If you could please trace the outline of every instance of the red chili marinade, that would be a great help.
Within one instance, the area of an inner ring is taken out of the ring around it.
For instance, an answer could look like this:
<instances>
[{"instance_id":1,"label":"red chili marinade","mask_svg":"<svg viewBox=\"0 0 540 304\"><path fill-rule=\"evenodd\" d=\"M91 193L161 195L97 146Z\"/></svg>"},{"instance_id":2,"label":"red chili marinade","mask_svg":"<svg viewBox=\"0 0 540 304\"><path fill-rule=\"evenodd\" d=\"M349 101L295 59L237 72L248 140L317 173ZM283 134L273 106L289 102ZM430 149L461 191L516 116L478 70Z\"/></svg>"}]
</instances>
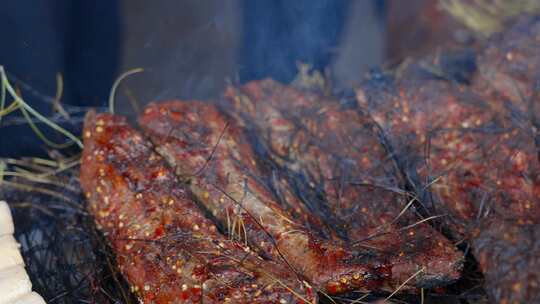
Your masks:
<instances>
[{"instance_id":1,"label":"red chili marinade","mask_svg":"<svg viewBox=\"0 0 540 304\"><path fill-rule=\"evenodd\" d=\"M479 53L476 72L467 86L448 80L445 76L434 72L439 71L440 58L435 56L413 64L403 70L402 75L380 85L366 84L357 90L357 98L360 104L380 127L401 169L413 186L429 214L446 214L440 220L449 233L458 241L468 240L486 278L486 285L491 301L503 303L531 303L540 301L538 269L540 261L538 253L538 233L540 229L540 174L538 128L540 73L540 18L533 17L523 19L508 30L491 38L484 49Z\"/></svg>"},{"instance_id":2,"label":"red chili marinade","mask_svg":"<svg viewBox=\"0 0 540 304\"><path fill-rule=\"evenodd\" d=\"M84 133L84 147L81 170L81 183L89 202L89 210L95 217L96 223L110 241L117 258L118 267L143 303L316 303L317 297L314 290L303 282L287 267L282 264L262 259L243 243L228 239L218 232L213 222L206 218L203 212L180 183L161 157L153 151L152 145L127 123L125 118L108 114L97 114L89 112L85 120Z\"/></svg>"},{"instance_id":3,"label":"red chili marinade","mask_svg":"<svg viewBox=\"0 0 540 304\"><path fill-rule=\"evenodd\" d=\"M370 290L377 289L381 283L390 280L390 274L386 260L352 251L345 243L324 239L307 229L303 222L294 218L287 209L282 207L261 180L260 173L257 167L258 160L241 129L231 120L220 114L215 106L207 103L195 101L171 101L162 103L150 104L145 110L139 121L144 131L158 148L157 149L172 166L177 168L177 174L189 182L189 187L199 200L229 232L241 237L263 254L275 260L283 262L291 266L316 288L330 294L335 294L353 290Z\"/></svg>"},{"instance_id":4,"label":"red chili marinade","mask_svg":"<svg viewBox=\"0 0 540 304\"><path fill-rule=\"evenodd\" d=\"M356 245L358 251L371 250L375 255L386 258L395 282L402 282L412 277L420 269L424 270L408 282L408 287L440 286L456 280L460 275L462 255L446 238L426 223L417 223L422 220L407 203L412 198L404 193L401 178L392 160L382 143L375 125L364 115L353 108L343 106L334 98L327 97L285 86L269 79L251 82L238 89L229 88L226 93L227 106L236 118L259 135L274 161L299 174L310 182L302 190L323 193L325 203L335 217L340 220L347 234L347 241Z\"/></svg>"}]
</instances>

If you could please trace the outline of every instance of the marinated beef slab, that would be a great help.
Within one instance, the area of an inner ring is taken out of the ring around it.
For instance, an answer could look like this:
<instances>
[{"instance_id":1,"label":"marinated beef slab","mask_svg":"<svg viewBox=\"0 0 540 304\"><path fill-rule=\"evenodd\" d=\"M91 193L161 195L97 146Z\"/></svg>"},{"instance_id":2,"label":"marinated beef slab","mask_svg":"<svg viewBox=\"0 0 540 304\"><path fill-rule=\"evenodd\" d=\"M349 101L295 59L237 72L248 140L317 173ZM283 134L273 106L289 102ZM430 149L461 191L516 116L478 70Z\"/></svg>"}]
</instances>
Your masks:
<instances>
[{"instance_id":1,"label":"marinated beef slab","mask_svg":"<svg viewBox=\"0 0 540 304\"><path fill-rule=\"evenodd\" d=\"M218 232L213 222L206 218L203 212L194 202L188 193L178 182L174 173L160 156L153 151L153 147L121 117L90 112L85 119L84 133L84 147L81 170L81 183L89 202L89 210L95 217L97 224L111 242L120 270L141 300L147 303L316 303L316 296L313 290L298 279L294 273L279 263L263 260L243 244L226 238Z\"/></svg>"},{"instance_id":2,"label":"marinated beef slab","mask_svg":"<svg viewBox=\"0 0 540 304\"><path fill-rule=\"evenodd\" d=\"M479 263L486 280L485 287L494 303L540 303L540 250L540 224L520 225L510 220L490 219L483 222L481 226L475 229L471 243L473 252Z\"/></svg>"},{"instance_id":3,"label":"marinated beef slab","mask_svg":"<svg viewBox=\"0 0 540 304\"><path fill-rule=\"evenodd\" d=\"M372 80L357 91L358 101L370 114L382 129L397 162L430 214L448 214L440 220L456 239L469 238L482 269L485 273L489 294L494 302L527 302L537 289L538 254L523 254L537 238L532 232L540 221L540 166L538 157L538 93L540 58L539 52L540 19L536 17L522 20L507 32L492 39L479 57L478 70L469 87L443 80L444 75L436 74L439 58L434 57L412 65L399 77L383 80ZM505 248L520 255L517 260L506 258ZM526 245L517 244L526 236L534 236ZM508 277L501 279L501 269ZM510 235L503 232L508 227Z\"/></svg>"},{"instance_id":4,"label":"marinated beef slab","mask_svg":"<svg viewBox=\"0 0 540 304\"><path fill-rule=\"evenodd\" d=\"M337 101L304 92L269 80L251 82L236 90L230 87L226 94L232 113L248 128L252 128L260 136L269 156L277 163L297 172L308 181L306 191L312 190L325 196L325 204L346 230L348 239L354 242L368 237L373 232L368 227L375 229L394 219L392 213L396 216L406 206L393 203L406 201L391 158L386 152L372 125L355 111L350 109L341 109ZM370 210L380 210L378 216L366 215ZM376 206L358 204L358 200L365 200L366 204L375 204ZM406 213L402 218L410 217L411 213ZM305 204L314 204L311 200Z\"/></svg>"},{"instance_id":5,"label":"marinated beef slab","mask_svg":"<svg viewBox=\"0 0 540 304\"><path fill-rule=\"evenodd\" d=\"M388 81L384 89L367 85L358 90L358 99L384 131L402 169L418 191L428 190L431 195L424 195L424 202L437 212L448 213L447 221L451 231L459 237L464 237L472 224L486 212L496 213L503 218L519 220L523 223L536 223L540 221L540 165L538 161L536 105L539 101L537 90L540 62L540 57L529 49L532 44L536 51L539 47L540 22L527 20L503 36L493 40L479 61L479 71L470 88L441 80L427 79L408 73L393 82ZM436 60L422 65L436 66ZM506 56L500 55L500 50L507 50Z\"/></svg>"},{"instance_id":6,"label":"marinated beef slab","mask_svg":"<svg viewBox=\"0 0 540 304\"><path fill-rule=\"evenodd\" d=\"M528 18L524 18L506 31L492 38L478 58L478 71L472 81L473 89L480 94L489 102L503 103L506 108L516 110L531 119L537 129L540 112L540 59L540 41L539 37L540 29L540 16ZM534 130L536 136L539 130Z\"/></svg>"},{"instance_id":7,"label":"marinated beef slab","mask_svg":"<svg viewBox=\"0 0 540 304\"><path fill-rule=\"evenodd\" d=\"M336 218L340 220L347 234L348 240L363 250L369 248L388 259L395 279L402 282L414 275L420 268L425 270L411 281L409 285L421 287L443 285L457 279L460 274L462 255L446 238L423 221L407 203L412 198L403 191L403 185L392 158L384 147L376 127L369 118L353 109L341 106L337 100L297 90L270 80L250 82L239 89L229 88L226 94L229 104L225 107L230 109L234 116L259 135L270 156L274 161L303 176L308 182L300 192L315 192L324 195L324 202ZM305 201L309 206L314 201Z\"/></svg>"},{"instance_id":8,"label":"marinated beef slab","mask_svg":"<svg viewBox=\"0 0 540 304\"><path fill-rule=\"evenodd\" d=\"M258 161L242 132L235 124L219 113L216 107L206 103L194 101L189 102L173 101L148 105L139 121L145 132L157 146L159 152L178 170L177 174L189 181L190 188L204 206L208 208L230 235L239 235L255 248L274 260L285 262L308 280L316 288L330 294L336 294L351 290L374 290L390 279L389 268L382 262L374 261L370 258L353 252L342 243L322 239L307 229L275 201L273 196L261 180L257 166Z\"/></svg>"},{"instance_id":9,"label":"marinated beef slab","mask_svg":"<svg viewBox=\"0 0 540 304\"><path fill-rule=\"evenodd\" d=\"M494 212L503 217L519 218L526 222L538 218L538 204L534 203L540 194L537 180L538 164L534 138L530 128L524 128L520 117L513 117L509 111L494 108L481 97L465 88L447 82L418 80L399 83L395 94L373 93L367 98L363 91L359 93L359 100L370 109L373 117L384 129L398 161L415 186L417 192L432 214L448 214L442 220L456 238L464 237L478 218L487 212Z\"/></svg>"}]
</instances>

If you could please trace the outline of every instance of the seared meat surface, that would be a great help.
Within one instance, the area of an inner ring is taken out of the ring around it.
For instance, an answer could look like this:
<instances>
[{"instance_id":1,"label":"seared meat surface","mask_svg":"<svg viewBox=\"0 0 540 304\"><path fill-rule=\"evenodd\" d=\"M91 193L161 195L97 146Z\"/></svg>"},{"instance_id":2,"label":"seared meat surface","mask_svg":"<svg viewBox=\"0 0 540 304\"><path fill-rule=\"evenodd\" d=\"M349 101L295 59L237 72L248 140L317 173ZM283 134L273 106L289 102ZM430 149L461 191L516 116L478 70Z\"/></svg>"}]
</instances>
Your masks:
<instances>
[{"instance_id":1,"label":"seared meat surface","mask_svg":"<svg viewBox=\"0 0 540 304\"><path fill-rule=\"evenodd\" d=\"M365 91L359 91L359 101L370 109L373 117L382 127L400 165L411 181L431 214L450 214L442 219L457 238L466 236L467 232L481 215L490 210L505 218L519 218L525 221L535 221L539 218L537 201L539 193L537 173L540 169L533 134L529 124L513 112L464 87L440 81L406 80L396 85L395 94L378 92L366 98Z\"/></svg>"},{"instance_id":2,"label":"seared meat surface","mask_svg":"<svg viewBox=\"0 0 540 304\"><path fill-rule=\"evenodd\" d=\"M94 214L96 222L110 241L116 254L119 267L134 291L146 303L316 303L315 291L298 279L295 273L281 263L263 260L244 244L227 238L218 232L213 222L206 218L202 210L197 206L162 158L153 151L153 146L128 124L125 119L117 116L89 112L86 118L84 131L85 145L81 170L81 184L89 201L90 212Z\"/></svg>"},{"instance_id":3,"label":"seared meat surface","mask_svg":"<svg viewBox=\"0 0 540 304\"><path fill-rule=\"evenodd\" d=\"M540 60L536 52L540 46L537 36L540 31L540 22L536 19L527 19L503 36L495 38L480 57L478 71L470 87L418 75L415 69L433 70L437 68L437 58L414 65L402 77L385 82L383 86L376 87L367 85L357 90L357 96L360 103L382 129L397 162L409 181L413 183L417 192L429 191L434 197L424 197L431 210L440 210L453 215L445 218L456 222L449 224L454 235L465 236L469 226L488 209L504 218L520 219L524 223L531 223L540 221L540 197L537 129L538 75Z\"/></svg>"},{"instance_id":4,"label":"seared meat surface","mask_svg":"<svg viewBox=\"0 0 540 304\"><path fill-rule=\"evenodd\" d=\"M538 270L540 266L540 224L522 225L510 220L489 219L484 221L474 230L471 242L473 254L477 257L481 269L485 276L486 282L486 289L493 300L498 303L538 303L540 299L540 276Z\"/></svg>"},{"instance_id":5,"label":"seared meat surface","mask_svg":"<svg viewBox=\"0 0 540 304\"><path fill-rule=\"evenodd\" d=\"M521 254L536 245L540 216L540 167L538 149L538 92L540 64L539 49L540 18L526 18L503 34L494 37L479 56L477 73L473 77L470 86L456 84L437 72L440 59L436 56L407 67L401 77L388 79L375 85L368 83L357 90L357 98L360 104L380 127L396 162L417 195L426 215L447 214L440 219L444 228L458 241L469 240L485 274L489 294L495 302L537 302L540 296L537 291L538 250L528 254ZM511 259L505 250L519 254L519 258ZM525 245L519 241L531 237Z\"/></svg>"},{"instance_id":6,"label":"seared meat surface","mask_svg":"<svg viewBox=\"0 0 540 304\"><path fill-rule=\"evenodd\" d=\"M444 284L459 278L462 256L447 239L427 224L421 222L422 218L415 214L414 208L407 204L411 198L404 192L401 179L392 160L381 141L376 125L366 116L356 110L342 106L337 100L299 91L293 88L284 86L271 80L247 83L239 91L230 87L226 94L233 113L246 127L258 134L270 157L277 163L302 176L307 182L299 191L319 194L310 197L322 196L323 202L306 201L306 205L325 204L333 218L339 219L346 233L348 241L353 243L360 251L369 248L388 259L395 279L402 282L409 278L420 269L424 270L409 283L420 287Z\"/></svg>"},{"instance_id":7,"label":"seared meat surface","mask_svg":"<svg viewBox=\"0 0 540 304\"><path fill-rule=\"evenodd\" d=\"M289 265L310 282L313 286L330 294L334 294L352 290L366 290L377 288L380 283L389 279L390 273L385 261L377 261L353 251L342 242L322 239L316 234L309 231L301 221L295 221L294 217L278 203L262 181L257 165L258 160L242 133L236 125L218 112L216 107L210 104L195 101L189 102L174 101L148 105L139 121L145 132L157 146L157 150L176 168L179 176L188 179L189 186L200 202L215 216L218 221L229 233L243 238L265 256ZM306 213L307 219L312 216Z\"/></svg>"}]
</instances>

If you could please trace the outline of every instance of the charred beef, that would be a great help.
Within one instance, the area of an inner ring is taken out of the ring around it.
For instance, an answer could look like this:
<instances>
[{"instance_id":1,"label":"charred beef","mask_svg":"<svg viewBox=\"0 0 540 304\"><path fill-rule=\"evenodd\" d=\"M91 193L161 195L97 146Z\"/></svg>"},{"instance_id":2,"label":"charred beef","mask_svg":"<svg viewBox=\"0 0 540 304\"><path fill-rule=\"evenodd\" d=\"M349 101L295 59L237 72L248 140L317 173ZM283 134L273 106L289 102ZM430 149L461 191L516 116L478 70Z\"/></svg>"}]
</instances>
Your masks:
<instances>
[{"instance_id":1,"label":"charred beef","mask_svg":"<svg viewBox=\"0 0 540 304\"><path fill-rule=\"evenodd\" d=\"M424 270L409 285L421 287L440 285L451 282L459 277L462 255L443 235L422 221L408 202L413 198L404 189L402 180L392 158L385 148L376 125L371 122L369 117L349 107L344 107L335 99L297 90L269 80L249 83L237 90L229 88L226 95L234 114L248 128L258 134L272 159L307 180L303 187L297 187L299 194L309 192L321 194L310 197L323 197L323 202L305 201L308 206L325 204L335 218L340 220L347 235L347 240L363 250L370 249L387 258L392 266L392 274L397 281L405 281L420 269Z\"/></svg>"},{"instance_id":2,"label":"charred beef","mask_svg":"<svg viewBox=\"0 0 540 304\"><path fill-rule=\"evenodd\" d=\"M315 287L330 294L336 294L351 290L366 290L375 289L391 275L384 260L374 260L369 256L364 256L350 250L345 243L325 240L308 230L301 221L295 221L292 215L275 200L270 191L260 179L256 156L238 126L221 114L214 105L196 101L185 102L177 101L148 105L139 121L143 129L155 144L157 149L172 166L177 168L177 174L188 182L190 188L200 201L216 218L229 234L238 235L264 255L270 258L287 264L304 277Z\"/></svg>"},{"instance_id":3,"label":"charred beef","mask_svg":"<svg viewBox=\"0 0 540 304\"><path fill-rule=\"evenodd\" d=\"M220 234L214 225L194 202L161 157L153 151L153 146L128 124L124 118L107 114L89 112L85 120L84 135L84 148L81 170L81 184L89 201L89 211L95 216L96 222L110 241L117 258L118 267L143 303L284 303L316 303L316 295L313 289L305 285L291 270L280 263L263 260L244 244L227 238Z\"/></svg>"}]
</instances>

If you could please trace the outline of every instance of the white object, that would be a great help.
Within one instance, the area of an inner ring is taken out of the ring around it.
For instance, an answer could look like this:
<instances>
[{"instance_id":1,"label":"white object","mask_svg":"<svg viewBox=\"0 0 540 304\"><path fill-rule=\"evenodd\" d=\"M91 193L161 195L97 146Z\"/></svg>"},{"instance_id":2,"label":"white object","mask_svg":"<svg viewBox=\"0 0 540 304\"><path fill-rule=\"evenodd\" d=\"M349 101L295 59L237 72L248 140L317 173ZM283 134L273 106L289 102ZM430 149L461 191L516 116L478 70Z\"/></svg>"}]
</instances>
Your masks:
<instances>
[{"instance_id":1,"label":"white object","mask_svg":"<svg viewBox=\"0 0 540 304\"><path fill-rule=\"evenodd\" d=\"M9 207L5 201L0 201L0 304L44 304L46 303L40 295L31 290L32 285L24 266L24 261L19 250L20 246L13 235L14 231L13 221Z\"/></svg>"},{"instance_id":2,"label":"white object","mask_svg":"<svg viewBox=\"0 0 540 304\"><path fill-rule=\"evenodd\" d=\"M13 235L5 235L0 237L0 272L4 269L19 265L24 266L24 262L22 258L21 254L19 250L20 246L16 241Z\"/></svg>"},{"instance_id":3,"label":"white object","mask_svg":"<svg viewBox=\"0 0 540 304\"><path fill-rule=\"evenodd\" d=\"M31 292L31 283L23 265L19 265L10 268L4 269L0 271L0 304L7 304L11 303L17 299Z\"/></svg>"},{"instance_id":4,"label":"white object","mask_svg":"<svg viewBox=\"0 0 540 304\"><path fill-rule=\"evenodd\" d=\"M11 302L10 304L46 304L46 303L40 295L34 292L31 292Z\"/></svg>"},{"instance_id":5,"label":"white object","mask_svg":"<svg viewBox=\"0 0 540 304\"><path fill-rule=\"evenodd\" d=\"M0 236L2 236L7 234L12 235L14 232L14 226L9 207L5 201L0 201Z\"/></svg>"}]
</instances>

